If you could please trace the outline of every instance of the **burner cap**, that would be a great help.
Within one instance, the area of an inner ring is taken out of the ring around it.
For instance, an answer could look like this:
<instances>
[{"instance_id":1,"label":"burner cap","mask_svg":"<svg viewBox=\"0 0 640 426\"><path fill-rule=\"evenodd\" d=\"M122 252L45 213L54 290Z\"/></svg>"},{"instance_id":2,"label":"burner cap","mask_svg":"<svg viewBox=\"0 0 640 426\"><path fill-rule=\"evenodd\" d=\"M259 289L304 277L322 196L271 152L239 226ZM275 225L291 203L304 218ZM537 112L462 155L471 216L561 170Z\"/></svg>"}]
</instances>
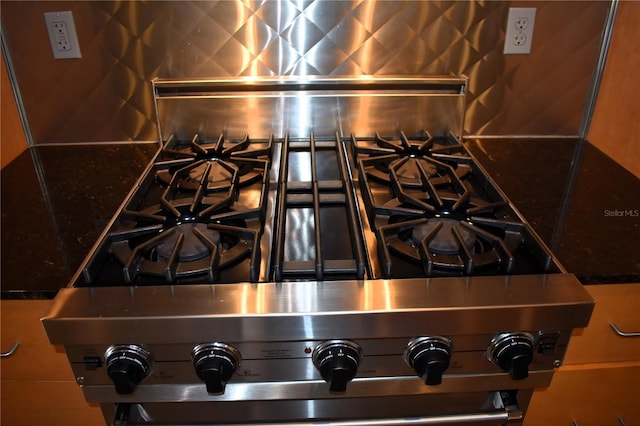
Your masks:
<instances>
[{"instance_id":1,"label":"burner cap","mask_svg":"<svg viewBox=\"0 0 640 426\"><path fill-rule=\"evenodd\" d=\"M225 168L217 161L210 161L192 169L189 173L189 179L192 181L197 183L200 182L208 164L211 164L211 168L207 177L207 181L210 183L226 182L230 182L233 176L231 172Z\"/></svg>"},{"instance_id":2,"label":"burner cap","mask_svg":"<svg viewBox=\"0 0 640 426\"><path fill-rule=\"evenodd\" d=\"M396 175L400 178L408 179L413 180L420 180L420 172L418 166L419 162L426 174L429 178L438 175L438 169L437 165L425 158L411 157L408 161L396 170Z\"/></svg>"},{"instance_id":3,"label":"burner cap","mask_svg":"<svg viewBox=\"0 0 640 426\"><path fill-rule=\"evenodd\" d=\"M156 248L158 256L166 260L170 257L175 245L179 234L183 234L184 238L179 255L179 262L187 262L203 258L209 256L211 252L210 248L193 232L195 228L203 234L213 243L217 245L220 241L220 233L214 230L208 228L206 224L202 223L185 223L176 226L174 234L164 240Z\"/></svg>"},{"instance_id":4,"label":"burner cap","mask_svg":"<svg viewBox=\"0 0 640 426\"><path fill-rule=\"evenodd\" d=\"M453 232L453 228L456 226L462 238L464 246L472 252L477 238L471 233L461 227L458 220L442 218L431 218L426 224L422 224L414 227L412 231L412 239L417 245L441 222L442 226L436 233L428 243L428 247L431 252L435 254L448 255L457 255L461 250L458 242Z\"/></svg>"}]
</instances>

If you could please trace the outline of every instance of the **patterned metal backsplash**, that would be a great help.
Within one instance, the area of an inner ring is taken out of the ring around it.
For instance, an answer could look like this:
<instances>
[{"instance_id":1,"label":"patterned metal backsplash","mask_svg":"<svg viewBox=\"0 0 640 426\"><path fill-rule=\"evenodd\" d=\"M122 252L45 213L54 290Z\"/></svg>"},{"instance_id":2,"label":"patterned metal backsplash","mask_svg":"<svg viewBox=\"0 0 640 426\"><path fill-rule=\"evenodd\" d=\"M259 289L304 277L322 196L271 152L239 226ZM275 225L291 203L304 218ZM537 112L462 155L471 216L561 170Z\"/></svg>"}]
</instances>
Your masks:
<instances>
[{"instance_id":1,"label":"patterned metal backsplash","mask_svg":"<svg viewBox=\"0 0 640 426\"><path fill-rule=\"evenodd\" d=\"M208 1L1 2L2 26L35 143L157 139L151 79L155 78L303 75L342 76L377 75L468 75L469 82L465 128L466 134L503 135L525 134L576 135L579 130L608 7L605 1L518 1L515 6L537 7L532 54L503 56L504 32L510 2L374 1L287 0L258 2ZM44 11L73 11L83 59L53 60L44 23Z\"/></svg>"}]
</instances>

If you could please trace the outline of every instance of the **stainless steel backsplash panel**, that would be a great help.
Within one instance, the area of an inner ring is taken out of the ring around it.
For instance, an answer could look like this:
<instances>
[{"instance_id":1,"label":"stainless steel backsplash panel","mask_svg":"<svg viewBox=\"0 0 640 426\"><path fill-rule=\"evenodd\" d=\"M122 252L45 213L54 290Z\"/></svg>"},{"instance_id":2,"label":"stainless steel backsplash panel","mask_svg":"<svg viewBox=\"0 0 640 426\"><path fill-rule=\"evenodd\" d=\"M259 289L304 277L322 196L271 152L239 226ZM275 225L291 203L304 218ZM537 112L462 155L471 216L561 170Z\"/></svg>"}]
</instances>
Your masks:
<instances>
[{"instance_id":1,"label":"stainless steel backsplash panel","mask_svg":"<svg viewBox=\"0 0 640 426\"><path fill-rule=\"evenodd\" d=\"M502 55L509 2L423 1L314 1L220 2L162 1L0 2L3 34L9 49L35 143L128 140L152 140L157 138L151 83L152 78L207 78L249 76L468 75L469 84L465 133L490 135L517 134L578 135L609 3L604 1L520 1L515 5L537 7L532 55ZM45 28L43 11L72 10L83 58L53 61Z\"/></svg>"},{"instance_id":2,"label":"stainless steel backsplash panel","mask_svg":"<svg viewBox=\"0 0 640 426\"><path fill-rule=\"evenodd\" d=\"M451 132L461 138L464 116L467 79L448 77L414 78L303 78L265 78L253 80L230 78L222 80L154 80L160 138L166 141L171 134L180 139L191 139L196 132L202 137L214 139L222 132L229 137L241 137L247 133L253 138L283 137L287 134L292 137L308 138L311 133L317 135L343 135L374 136L376 131L386 135L399 135L401 130L411 135L419 134L426 129L434 136L446 136Z\"/></svg>"}]
</instances>

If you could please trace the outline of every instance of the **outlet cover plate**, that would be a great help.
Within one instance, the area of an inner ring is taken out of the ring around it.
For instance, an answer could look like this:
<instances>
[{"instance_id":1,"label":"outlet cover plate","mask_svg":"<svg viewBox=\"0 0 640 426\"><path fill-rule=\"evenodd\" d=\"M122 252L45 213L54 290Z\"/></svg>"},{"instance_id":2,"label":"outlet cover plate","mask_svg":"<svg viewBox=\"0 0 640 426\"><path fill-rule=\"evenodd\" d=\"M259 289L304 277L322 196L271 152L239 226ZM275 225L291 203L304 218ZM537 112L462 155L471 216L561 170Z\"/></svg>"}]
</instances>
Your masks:
<instances>
[{"instance_id":1,"label":"outlet cover plate","mask_svg":"<svg viewBox=\"0 0 640 426\"><path fill-rule=\"evenodd\" d=\"M60 12L45 12L44 16L54 58L58 59L81 58L81 54L77 36L72 11L62 11Z\"/></svg>"},{"instance_id":2,"label":"outlet cover plate","mask_svg":"<svg viewBox=\"0 0 640 426\"><path fill-rule=\"evenodd\" d=\"M529 54L531 50L536 11L536 8L509 8L506 30L503 54Z\"/></svg>"}]
</instances>

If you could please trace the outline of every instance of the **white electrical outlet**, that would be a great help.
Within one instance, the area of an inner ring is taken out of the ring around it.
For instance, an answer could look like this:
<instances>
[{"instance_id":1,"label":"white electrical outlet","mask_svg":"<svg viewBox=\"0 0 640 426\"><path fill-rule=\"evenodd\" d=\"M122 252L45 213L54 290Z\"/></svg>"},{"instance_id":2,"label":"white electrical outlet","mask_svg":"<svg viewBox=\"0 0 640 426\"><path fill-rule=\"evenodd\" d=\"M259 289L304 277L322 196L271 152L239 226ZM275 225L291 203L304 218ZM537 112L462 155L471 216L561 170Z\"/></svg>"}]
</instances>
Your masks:
<instances>
[{"instance_id":1,"label":"white electrical outlet","mask_svg":"<svg viewBox=\"0 0 640 426\"><path fill-rule=\"evenodd\" d=\"M81 58L81 54L74 23L73 16L71 11L63 11L61 12L48 12L44 13L45 20L54 58L58 59Z\"/></svg>"},{"instance_id":2,"label":"white electrical outlet","mask_svg":"<svg viewBox=\"0 0 640 426\"><path fill-rule=\"evenodd\" d=\"M529 54L531 50L531 46L533 37L533 32L536 12L536 8L510 8L508 14L504 48L503 54Z\"/></svg>"}]
</instances>

